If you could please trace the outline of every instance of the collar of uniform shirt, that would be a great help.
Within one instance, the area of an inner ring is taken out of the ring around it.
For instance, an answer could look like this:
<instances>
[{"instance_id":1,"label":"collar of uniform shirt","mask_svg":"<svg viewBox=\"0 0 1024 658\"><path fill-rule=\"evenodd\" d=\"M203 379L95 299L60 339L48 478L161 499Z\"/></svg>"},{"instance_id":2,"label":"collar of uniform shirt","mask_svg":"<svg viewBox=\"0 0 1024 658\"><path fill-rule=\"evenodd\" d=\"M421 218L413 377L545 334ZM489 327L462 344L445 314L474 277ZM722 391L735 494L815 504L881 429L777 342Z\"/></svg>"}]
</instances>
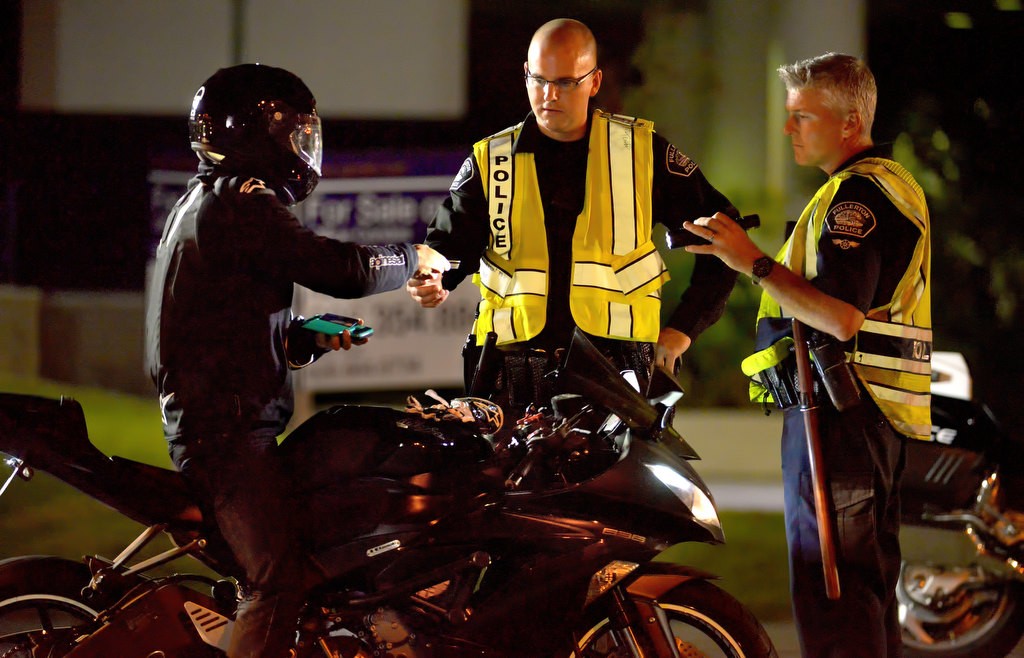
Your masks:
<instances>
[{"instance_id":1,"label":"collar of uniform shirt","mask_svg":"<svg viewBox=\"0 0 1024 658\"><path fill-rule=\"evenodd\" d=\"M531 112L525 117L523 127L513 146L513 153L524 152L536 152L539 142L543 135L538 128L535 115ZM589 140L592 123L592 112L591 117L588 121L586 133L582 140Z\"/></svg>"},{"instance_id":2,"label":"collar of uniform shirt","mask_svg":"<svg viewBox=\"0 0 1024 658\"><path fill-rule=\"evenodd\" d=\"M876 144L852 156L834 171L839 172L847 168L858 161L869 157L889 159L892 159L892 144Z\"/></svg>"}]
</instances>

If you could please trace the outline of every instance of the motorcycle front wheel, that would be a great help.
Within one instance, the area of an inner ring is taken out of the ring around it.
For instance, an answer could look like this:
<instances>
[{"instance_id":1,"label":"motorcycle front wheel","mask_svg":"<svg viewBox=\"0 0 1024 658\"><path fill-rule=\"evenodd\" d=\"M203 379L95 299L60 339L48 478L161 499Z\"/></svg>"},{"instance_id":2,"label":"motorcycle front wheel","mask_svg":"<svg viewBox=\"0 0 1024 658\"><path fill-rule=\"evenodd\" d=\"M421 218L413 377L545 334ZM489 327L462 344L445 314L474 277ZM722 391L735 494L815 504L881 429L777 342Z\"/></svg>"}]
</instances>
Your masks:
<instances>
[{"instance_id":1,"label":"motorcycle front wheel","mask_svg":"<svg viewBox=\"0 0 1024 658\"><path fill-rule=\"evenodd\" d=\"M734 597L707 581L691 581L672 589L658 600L657 604L666 616L679 655L683 658L777 658L777 654L765 630L752 614ZM576 643L576 650L570 654L570 658L625 658L633 655L630 647L631 637L641 638L644 634L625 629L615 628L608 615L595 611L586 624Z\"/></svg>"},{"instance_id":2,"label":"motorcycle front wheel","mask_svg":"<svg viewBox=\"0 0 1024 658\"><path fill-rule=\"evenodd\" d=\"M0 563L0 658L32 658L36 656L63 656L74 647L73 641L80 633L74 629L91 624L97 617L100 611L84 599L81 593L82 587L89 582L90 574L85 564L50 557L11 558Z\"/></svg>"}]
</instances>

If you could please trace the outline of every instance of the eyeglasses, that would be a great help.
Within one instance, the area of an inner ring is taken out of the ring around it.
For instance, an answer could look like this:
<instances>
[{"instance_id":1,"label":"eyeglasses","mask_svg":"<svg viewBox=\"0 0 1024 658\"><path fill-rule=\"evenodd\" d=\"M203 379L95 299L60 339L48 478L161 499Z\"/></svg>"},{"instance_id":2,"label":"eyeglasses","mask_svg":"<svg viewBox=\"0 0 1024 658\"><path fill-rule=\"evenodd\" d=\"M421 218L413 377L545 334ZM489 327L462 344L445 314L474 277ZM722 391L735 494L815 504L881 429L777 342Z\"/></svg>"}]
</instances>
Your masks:
<instances>
[{"instance_id":1,"label":"eyeglasses","mask_svg":"<svg viewBox=\"0 0 1024 658\"><path fill-rule=\"evenodd\" d=\"M591 71L577 78L562 78L555 80L549 80L533 74L527 69L524 77L529 85L536 88L541 89L550 84L556 86L559 90L569 92L576 90L583 81L597 71L599 67L595 66Z\"/></svg>"}]
</instances>

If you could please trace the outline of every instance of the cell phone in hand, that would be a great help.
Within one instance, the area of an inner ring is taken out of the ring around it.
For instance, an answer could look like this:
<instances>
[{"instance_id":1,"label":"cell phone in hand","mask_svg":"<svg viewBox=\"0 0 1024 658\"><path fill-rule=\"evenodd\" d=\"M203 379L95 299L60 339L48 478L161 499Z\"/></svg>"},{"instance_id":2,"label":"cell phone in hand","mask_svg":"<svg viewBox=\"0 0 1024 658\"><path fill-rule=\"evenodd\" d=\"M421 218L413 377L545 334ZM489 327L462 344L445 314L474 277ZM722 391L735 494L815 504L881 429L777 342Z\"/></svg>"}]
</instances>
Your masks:
<instances>
[{"instance_id":1,"label":"cell phone in hand","mask_svg":"<svg viewBox=\"0 0 1024 658\"><path fill-rule=\"evenodd\" d=\"M347 330L354 341L370 337L374 332L373 328L362 324L357 318L326 313L313 316L303 322L301 328L329 335L339 335Z\"/></svg>"}]
</instances>

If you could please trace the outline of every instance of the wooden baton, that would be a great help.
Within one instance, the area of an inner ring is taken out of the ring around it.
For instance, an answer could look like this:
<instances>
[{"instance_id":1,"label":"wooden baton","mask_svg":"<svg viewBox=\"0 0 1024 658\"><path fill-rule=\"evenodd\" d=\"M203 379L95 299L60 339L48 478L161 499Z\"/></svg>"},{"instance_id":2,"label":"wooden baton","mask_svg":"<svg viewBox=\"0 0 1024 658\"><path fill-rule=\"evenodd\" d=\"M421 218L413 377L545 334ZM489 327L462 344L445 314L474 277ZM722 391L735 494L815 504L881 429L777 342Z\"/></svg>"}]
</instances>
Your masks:
<instances>
[{"instance_id":1,"label":"wooden baton","mask_svg":"<svg viewBox=\"0 0 1024 658\"><path fill-rule=\"evenodd\" d=\"M818 424L818 409L814 396L814 380L807 341L802 323L794 318L792 323L798 376L800 407L805 429L813 489L814 501L826 594L831 601L840 598L840 587L833 534L832 509L828 486L826 480Z\"/></svg>"}]
</instances>

